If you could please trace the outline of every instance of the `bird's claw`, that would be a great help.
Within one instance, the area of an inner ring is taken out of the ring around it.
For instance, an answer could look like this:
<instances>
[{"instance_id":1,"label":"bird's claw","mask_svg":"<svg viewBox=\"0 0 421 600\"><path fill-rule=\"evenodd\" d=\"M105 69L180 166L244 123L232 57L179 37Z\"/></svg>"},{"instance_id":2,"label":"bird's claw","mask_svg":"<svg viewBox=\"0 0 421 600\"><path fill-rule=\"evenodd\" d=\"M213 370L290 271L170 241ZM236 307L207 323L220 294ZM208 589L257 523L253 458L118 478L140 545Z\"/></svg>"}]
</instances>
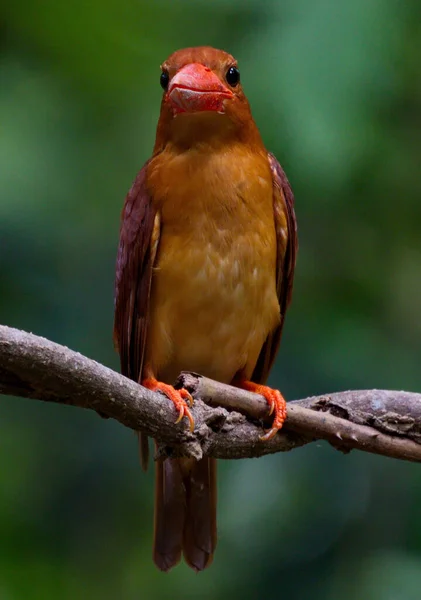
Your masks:
<instances>
[{"instance_id":1,"label":"bird's claw","mask_svg":"<svg viewBox=\"0 0 421 600\"><path fill-rule=\"evenodd\" d=\"M286 402L280 391L271 388L267 386L248 381L245 381L240 384L242 388L255 393L259 394L265 398L269 406L269 416L274 415L271 429L259 438L263 441L267 441L273 438L282 427L287 415Z\"/></svg>"},{"instance_id":2,"label":"bird's claw","mask_svg":"<svg viewBox=\"0 0 421 600\"><path fill-rule=\"evenodd\" d=\"M258 437L262 441L267 441L271 439L276 435L279 430L280 429L274 428L269 429L264 435Z\"/></svg>"},{"instance_id":3,"label":"bird's claw","mask_svg":"<svg viewBox=\"0 0 421 600\"><path fill-rule=\"evenodd\" d=\"M192 401L186 400L185 396L180 394L181 396L181 402L176 404L173 400L175 406L178 411L179 409L179 415L175 422L177 424L185 417L187 417L189 424L189 428L192 433L194 430L194 420L189 408L188 403L191 407L193 403L190 395L187 391L183 389L178 391L182 392L186 392L190 397Z\"/></svg>"},{"instance_id":4,"label":"bird's claw","mask_svg":"<svg viewBox=\"0 0 421 600\"><path fill-rule=\"evenodd\" d=\"M267 441L273 438L282 427L286 419L287 413L286 402L282 395L278 390L274 390L266 386L262 386L267 389L259 390L259 394L263 395L268 402L270 407L269 414L270 415L274 414L274 416L271 429L259 438L263 441Z\"/></svg>"},{"instance_id":5,"label":"bird's claw","mask_svg":"<svg viewBox=\"0 0 421 600\"><path fill-rule=\"evenodd\" d=\"M182 398L184 398L187 402L190 408L193 407L194 403L194 399L192 395L184 388L182 388L178 391L180 391Z\"/></svg>"},{"instance_id":6,"label":"bird's claw","mask_svg":"<svg viewBox=\"0 0 421 600\"><path fill-rule=\"evenodd\" d=\"M160 391L174 404L175 408L178 412L178 416L175 422L177 425L185 416L189 422L189 428L192 433L194 430L194 419L189 408L193 406L193 398L187 390L183 388L177 390L172 386L166 383L160 382L153 378L143 380L142 385L153 391Z\"/></svg>"}]
</instances>

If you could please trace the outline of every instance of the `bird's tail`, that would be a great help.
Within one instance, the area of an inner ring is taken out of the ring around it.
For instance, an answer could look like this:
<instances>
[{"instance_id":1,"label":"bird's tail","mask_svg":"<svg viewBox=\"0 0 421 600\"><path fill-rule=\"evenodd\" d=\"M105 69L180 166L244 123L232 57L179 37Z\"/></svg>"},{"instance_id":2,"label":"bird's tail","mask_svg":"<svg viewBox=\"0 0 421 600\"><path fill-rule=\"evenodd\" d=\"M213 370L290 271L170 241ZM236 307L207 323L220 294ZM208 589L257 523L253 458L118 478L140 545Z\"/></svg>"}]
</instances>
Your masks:
<instances>
[{"instance_id":1,"label":"bird's tail","mask_svg":"<svg viewBox=\"0 0 421 600\"><path fill-rule=\"evenodd\" d=\"M156 464L155 500L155 523L153 557L159 569L167 571L180 561L182 553L188 565L198 572L211 565L216 544L216 460L211 458L204 458L199 461L192 459L157 459Z\"/></svg>"}]
</instances>

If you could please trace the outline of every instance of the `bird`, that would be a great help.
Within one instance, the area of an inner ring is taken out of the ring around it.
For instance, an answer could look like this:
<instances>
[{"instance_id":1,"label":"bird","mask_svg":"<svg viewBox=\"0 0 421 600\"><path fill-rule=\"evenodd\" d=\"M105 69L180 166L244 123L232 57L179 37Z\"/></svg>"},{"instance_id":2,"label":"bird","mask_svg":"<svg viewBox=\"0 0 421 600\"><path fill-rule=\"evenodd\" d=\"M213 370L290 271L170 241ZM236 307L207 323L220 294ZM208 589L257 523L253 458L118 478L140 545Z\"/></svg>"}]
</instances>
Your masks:
<instances>
[{"instance_id":1,"label":"bird","mask_svg":"<svg viewBox=\"0 0 421 600\"><path fill-rule=\"evenodd\" d=\"M262 437L262 443L276 435L286 419L286 404L281 392L267 386L266 381L279 345L286 312L291 300L298 242L293 193L287 177L274 155L266 150L243 89L238 64L230 53L207 46L176 50L161 65L160 84L163 89L160 113L152 155L140 171L126 197L122 213L116 267L114 307L114 343L119 354L122 374L153 391L162 393L173 403L178 423L184 418L193 430L192 398L186 389L174 389L173 384L181 371L191 371L263 395L273 416L271 428ZM160 570L167 571L183 560L198 573L212 563L217 540L216 519L216 461L212 458L160 458L155 461L155 494L153 560ZM138 433L142 467L146 470L149 452L147 436Z\"/></svg>"}]
</instances>

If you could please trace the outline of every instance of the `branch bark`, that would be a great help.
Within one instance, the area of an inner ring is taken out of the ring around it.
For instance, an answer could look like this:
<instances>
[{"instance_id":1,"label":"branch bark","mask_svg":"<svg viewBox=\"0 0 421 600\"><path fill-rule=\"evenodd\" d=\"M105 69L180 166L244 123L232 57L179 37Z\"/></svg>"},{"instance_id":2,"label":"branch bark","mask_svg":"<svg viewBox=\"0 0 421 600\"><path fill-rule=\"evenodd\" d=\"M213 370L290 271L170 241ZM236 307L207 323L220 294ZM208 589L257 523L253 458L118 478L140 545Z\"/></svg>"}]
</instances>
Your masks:
<instances>
[{"instance_id":1,"label":"branch bark","mask_svg":"<svg viewBox=\"0 0 421 600\"><path fill-rule=\"evenodd\" d=\"M181 373L176 385L188 388L195 399L193 411L196 427L191 434L185 422L175 425L175 411L166 397L148 390L108 368L67 348L35 335L0 325L0 393L93 409L103 415L114 419L134 430L141 430L160 442L160 452L173 456L192 456L198 459L205 455L221 458L250 458L281 451L288 451L316 440L326 440L337 449L347 452L353 448L400 459L421 462L421 394L406 392L375 390L341 392L289 402L287 420L281 433L268 442L261 442L262 424L267 422L267 405L262 397L206 378L193 373Z\"/></svg>"}]
</instances>

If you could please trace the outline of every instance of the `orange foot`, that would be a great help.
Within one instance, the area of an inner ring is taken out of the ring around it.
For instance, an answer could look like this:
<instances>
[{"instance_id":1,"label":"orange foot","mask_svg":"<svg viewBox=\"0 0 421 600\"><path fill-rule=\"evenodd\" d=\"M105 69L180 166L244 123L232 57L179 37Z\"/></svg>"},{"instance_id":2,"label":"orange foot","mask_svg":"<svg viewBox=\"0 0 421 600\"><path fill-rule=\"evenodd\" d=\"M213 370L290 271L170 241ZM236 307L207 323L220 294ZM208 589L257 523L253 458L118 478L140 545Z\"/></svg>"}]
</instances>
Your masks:
<instances>
[{"instance_id":1,"label":"orange foot","mask_svg":"<svg viewBox=\"0 0 421 600\"><path fill-rule=\"evenodd\" d=\"M286 402L280 391L271 388L267 386L248 381L242 381L238 387L262 395L267 401L270 407L269 414L270 415L274 414L272 428L264 435L260 437L264 441L271 440L276 434L282 427L286 418L287 414Z\"/></svg>"},{"instance_id":2,"label":"orange foot","mask_svg":"<svg viewBox=\"0 0 421 600\"><path fill-rule=\"evenodd\" d=\"M159 381L152 377L148 377L141 382L143 386L152 391L161 391L172 401L178 413L178 417L175 423L179 423L183 417L187 417L190 425L190 431L194 431L194 419L189 409L193 404L193 399L189 392L185 389L176 390L173 386Z\"/></svg>"}]
</instances>

